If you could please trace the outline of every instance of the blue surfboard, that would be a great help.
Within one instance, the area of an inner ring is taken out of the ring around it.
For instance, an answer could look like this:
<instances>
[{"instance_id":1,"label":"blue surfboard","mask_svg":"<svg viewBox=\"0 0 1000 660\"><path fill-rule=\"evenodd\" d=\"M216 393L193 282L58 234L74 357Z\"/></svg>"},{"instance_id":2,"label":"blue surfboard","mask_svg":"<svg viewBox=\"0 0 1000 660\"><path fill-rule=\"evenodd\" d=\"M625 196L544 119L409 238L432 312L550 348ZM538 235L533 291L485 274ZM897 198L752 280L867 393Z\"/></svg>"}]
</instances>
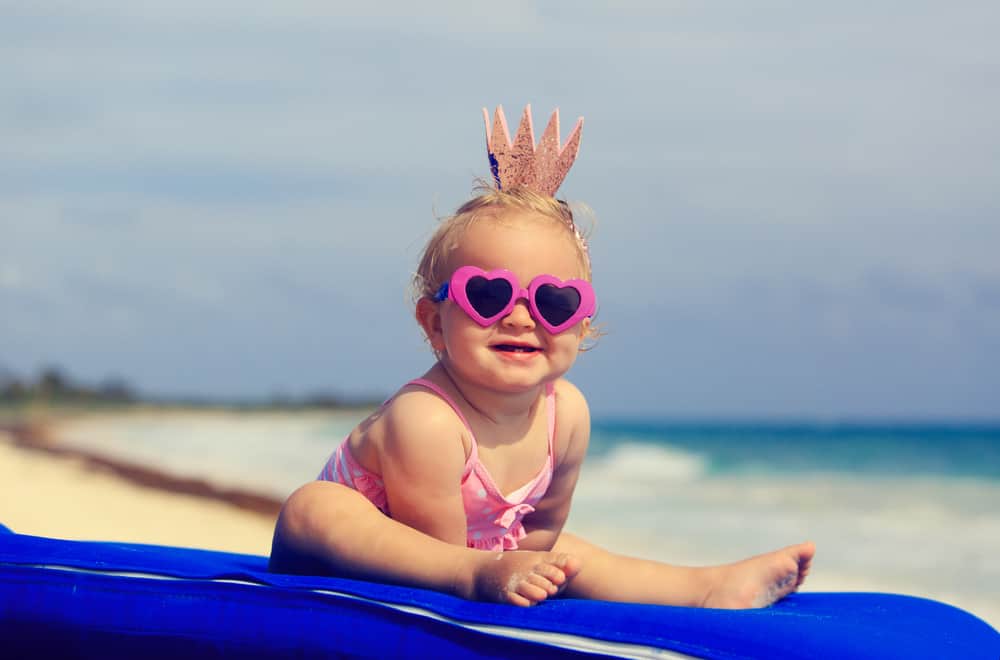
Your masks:
<instances>
[{"instance_id":1,"label":"blue surfboard","mask_svg":"<svg viewBox=\"0 0 1000 660\"><path fill-rule=\"evenodd\" d=\"M266 557L192 549L123 543L71 541L16 534L0 528L0 657L170 658L177 660L200 658L424 657L433 658L591 658L595 657L748 659L879 658L993 660L1000 658L1000 633L972 614L939 602L902 595L858 593L796 593L766 609L733 611L626 604L558 598L531 608L473 602L422 589L337 578L293 576L268 572Z\"/></svg>"}]
</instances>

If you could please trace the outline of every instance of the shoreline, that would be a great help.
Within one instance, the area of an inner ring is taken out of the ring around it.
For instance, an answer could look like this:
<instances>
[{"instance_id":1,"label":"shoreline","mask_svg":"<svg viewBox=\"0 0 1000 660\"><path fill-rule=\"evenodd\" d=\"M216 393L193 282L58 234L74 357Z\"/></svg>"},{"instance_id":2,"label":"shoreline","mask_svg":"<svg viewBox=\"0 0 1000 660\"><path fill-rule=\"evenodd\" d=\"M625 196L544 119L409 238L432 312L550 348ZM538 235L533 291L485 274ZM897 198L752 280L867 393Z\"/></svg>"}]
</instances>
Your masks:
<instances>
[{"instance_id":1,"label":"shoreline","mask_svg":"<svg viewBox=\"0 0 1000 660\"><path fill-rule=\"evenodd\" d=\"M64 447L47 435L45 422L32 421L27 423L0 423L0 523L17 533L71 540L123 542L205 549L268 556L275 522L281 503L277 498L239 488L221 488L201 479L183 478L130 462L117 460L90 451Z\"/></svg>"},{"instance_id":2,"label":"shoreline","mask_svg":"<svg viewBox=\"0 0 1000 660\"><path fill-rule=\"evenodd\" d=\"M179 476L137 463L80 448L63 445L54 440L47 430L47 422L22 422L11 424L0 424L0 439L4 434L10 438L10 444L17 448L50 456L69 458L81 461L88 469L110 473L137 486L147 488L223 502L239 509L256 513L276 516L283 502L275 497L245 489L219 487L203 479Z\"/></svg>"}]
</instances>

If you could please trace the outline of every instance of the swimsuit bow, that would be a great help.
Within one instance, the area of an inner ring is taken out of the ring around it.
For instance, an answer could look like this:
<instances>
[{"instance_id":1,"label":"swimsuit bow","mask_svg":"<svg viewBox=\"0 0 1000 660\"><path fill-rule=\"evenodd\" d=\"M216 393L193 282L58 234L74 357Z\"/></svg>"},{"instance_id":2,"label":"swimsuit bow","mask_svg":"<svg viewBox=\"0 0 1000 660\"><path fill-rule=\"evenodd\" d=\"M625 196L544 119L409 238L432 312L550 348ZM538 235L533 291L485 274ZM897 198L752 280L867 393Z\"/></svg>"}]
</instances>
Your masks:
<instances>
[{"instance_id":1,"label":"swimsuit bow","mask_svg":"<svg viewBox=\"0 0 1000 660\"><path fill-rule=\"evenodd\" d=\"M507 531L518 518L535 511L535 509L532 505L525 503L520 503L509 507L503 510L500 514L493 522Z\"/></svg>"}]
</instances>

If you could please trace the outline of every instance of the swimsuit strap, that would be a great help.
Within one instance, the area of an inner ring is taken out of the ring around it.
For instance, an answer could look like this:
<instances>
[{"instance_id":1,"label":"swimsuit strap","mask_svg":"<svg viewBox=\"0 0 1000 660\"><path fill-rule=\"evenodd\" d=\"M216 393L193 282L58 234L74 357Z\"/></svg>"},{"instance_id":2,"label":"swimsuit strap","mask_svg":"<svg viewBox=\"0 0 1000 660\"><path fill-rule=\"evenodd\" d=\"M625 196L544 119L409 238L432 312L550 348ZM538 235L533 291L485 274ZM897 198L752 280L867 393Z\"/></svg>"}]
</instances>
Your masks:
<instances>
[{"instance_id":1,"label":"swimsuit strap","mask_svg":"<svg viewBox=\"0 0 1000 660\"><path fill-rule=\"evenodd\" d=\"M472 449L472 454L476 454L477 444L471 426L453 399L439 385L425 378L418 378L410 381L405 385L415 385L427 388L442 398L456 413L470 434ZM546 401L548 444L548 450L550 457L555 458L554 447L556 417L555 403L555 391L554 384L550 382L546 384Z\"/></svg>"},{"instance_id":2,"label":"swimsuit strap","mask_svg":"<svg viewBox=\"0 0 1000 660\"><path fill-rule=\"evenodd\" d=\"M555 403L555 390L553 382L546 383L546 404L547 412L548 442L549 454L554 463L555 459L554 446L556 416Z\"/></svg>"},{"instance_id":3,"label":"swimsuit strap","mask_svg":"<svg viewBox=\"0 0 1000 660\"><path fill-rule=\"evenodd\" d=\"M475 446L474 434L469 423L453 399L439 386L430 380L422 378L418 378L410 381L405 385L417 385L429 389L442 398L454 411L458 416L469 432L473 439L473 446Z\"/></svg>"}]
</instances>

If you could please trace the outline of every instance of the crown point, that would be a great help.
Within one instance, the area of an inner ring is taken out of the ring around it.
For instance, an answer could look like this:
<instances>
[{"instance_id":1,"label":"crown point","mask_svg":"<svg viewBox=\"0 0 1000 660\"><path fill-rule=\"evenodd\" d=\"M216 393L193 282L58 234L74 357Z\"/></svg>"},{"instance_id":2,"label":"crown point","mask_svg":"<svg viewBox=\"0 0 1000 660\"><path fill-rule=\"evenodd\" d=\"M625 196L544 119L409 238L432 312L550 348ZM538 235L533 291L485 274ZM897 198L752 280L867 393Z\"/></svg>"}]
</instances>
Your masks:
<instances>
[{"instance_id":1,"label":"crown point","mask_svg":"<svg viewBox=\"0 0 1000 660\"><path fill-rule=\"evenodd\" d=\"M530 106L525 107L514 141L511 152L512 161L510 175L520 185L530 188L535 178L535 146L532 119L530 112Z\"/></svg>"},{"instance_id":2,"label":"crown point","mask_svg":"<svg viewBox=\"0 0 1000 660\"><path fill-rule=\"evenodd\" d=\"M510 170L512 165L512 150L507 125L502 106L498 105L495 111L492 129L490 133L487 112L487 151L491 170L498 188L508 187L504 180L506 172Z\"/></svg>"}]
</instances>

